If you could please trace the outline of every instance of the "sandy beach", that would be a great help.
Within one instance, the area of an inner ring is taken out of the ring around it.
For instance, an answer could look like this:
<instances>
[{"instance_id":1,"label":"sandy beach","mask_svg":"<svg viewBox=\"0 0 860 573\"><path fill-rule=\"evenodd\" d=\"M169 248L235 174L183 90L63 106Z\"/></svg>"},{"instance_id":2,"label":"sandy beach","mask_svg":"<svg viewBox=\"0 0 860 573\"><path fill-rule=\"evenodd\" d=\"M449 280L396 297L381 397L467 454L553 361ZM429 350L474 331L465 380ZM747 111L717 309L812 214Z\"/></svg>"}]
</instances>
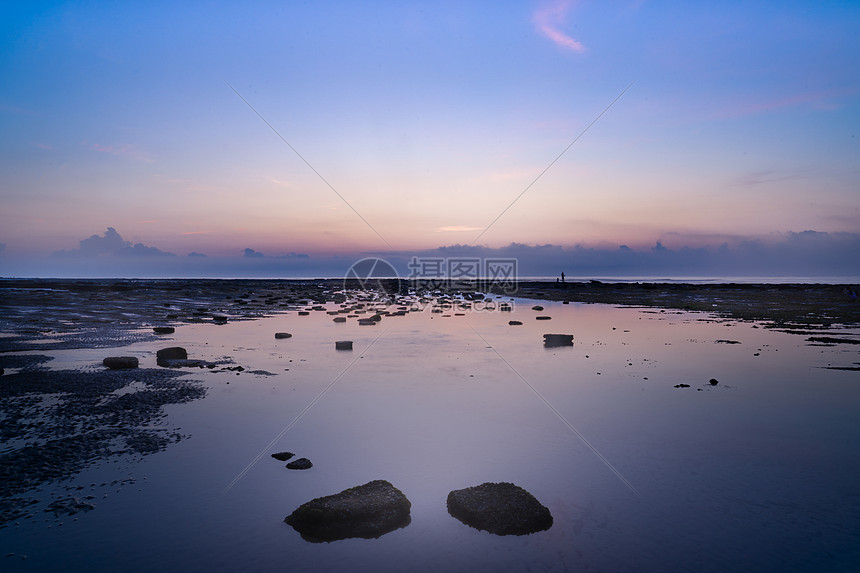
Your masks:
<instances>
[{"instance_id":1,"label":"sandy beach","mask_svg":"<svg viewBox=\"0 0 860 573\"><path fill-rule=\"evenodd\" d=\"M858 393L860 334L856 288L842 285L717 285L565 283L521 283L516 293L411 293L400 283L382 292L344 289L343 281L170 280L134 281L7 280L0 283L0 416L3 446L0 456L0 549L11 572L73 568L140 570L268 569L287 566L292 570L570 570L846 570L860 560L855 534L860 523ZM311 542L283 520L304 503L373 481L386 480L409 500L409 519L370 539L358 536ZM451 492L486 482L510 482L528 491L553 517L531 533L500 536L449 516L445 501ZM134 357L138 368L110 369L102 364L106 357ZM158 351L182 347L188 357L165 362ZM302 457L310 463L305 470L284 466ZM571 335L548 345L544 334ZM293 455L281 462L270 455L287 451Z\"/></svg>"}]
</instances>

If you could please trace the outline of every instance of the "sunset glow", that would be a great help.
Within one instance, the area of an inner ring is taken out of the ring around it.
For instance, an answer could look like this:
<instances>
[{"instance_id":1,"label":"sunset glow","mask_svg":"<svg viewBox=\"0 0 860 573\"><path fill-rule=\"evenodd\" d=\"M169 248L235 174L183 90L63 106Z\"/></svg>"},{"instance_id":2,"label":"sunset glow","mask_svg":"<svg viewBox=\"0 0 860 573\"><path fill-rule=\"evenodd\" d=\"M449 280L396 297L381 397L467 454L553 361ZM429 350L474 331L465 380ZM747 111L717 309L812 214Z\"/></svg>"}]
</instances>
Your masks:
<instances>
[{"instance_id":1,"label":"sunset glow","mask_svg":"<svg viewBox=\"0 0 860 573\"><path fill-rule=\"evenodd\" d=\"M186 262L190 253L207 255L209 274L231 276L248 248L270 257L350 258L366 252L399 253L473 244L497 250L513 244L614 250L623 245L644 253L659 242L670 249L735 247L753 241L770 248L812 231L829 241L829 257L857 246L860 235L860 137L860 6L841 3L776 5L564 2L514 3L263 3L252 6L88 3L8 3L1 8L0 103L0 276L49 276L67 272L56 253L78 249L81 241L112 227L124 241L170 253ZM175 274L184 265L146 260L144 275ZM583 130L630 84L630 89L583 134ZM274 273L302 273L280 262ZM122 265L93 273L135 272ZM579 135L580 139L553 165L553 161Z\"/></svg>"}]
</instances>

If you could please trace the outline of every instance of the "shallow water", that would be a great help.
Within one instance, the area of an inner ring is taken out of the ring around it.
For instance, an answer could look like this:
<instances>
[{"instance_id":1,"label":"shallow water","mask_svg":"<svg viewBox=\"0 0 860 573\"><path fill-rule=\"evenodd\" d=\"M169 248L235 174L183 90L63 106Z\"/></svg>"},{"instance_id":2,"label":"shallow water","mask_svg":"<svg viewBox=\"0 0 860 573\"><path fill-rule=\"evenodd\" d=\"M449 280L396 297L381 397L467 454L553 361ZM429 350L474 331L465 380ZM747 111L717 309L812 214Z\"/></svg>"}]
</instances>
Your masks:
<instances>
[{"instance_id":1,"label":"shallow water","mask_svg":"<svg viewBox=\"0 0 860 573\"><path fill-rule=\"evenodd\" d=\"M158 454L89 468L67 485L134 479L95 501L96 510L58 519L50 514L0 530L0 552L28 555L4 559L4 570L269 570L586 570L601 571L850 570L860 562L860 377L857 372L823 369L860 362L856 345L812 346L803 337L693 313L519 300L511 313L466 311L463 317L422 312L383 319L376 327L337 322L321 311L303 317L294 312L249 322L186 325L163 339L110 350L55 351L51 368L95 368L106 355L138 355L142 367L154 367L156 349L176 345L188 348L190 358L213 360L229 358L246 369L240 373L189 369L189 377L203 381L209 389L206 399L168 407L167 423L189 437ZM373 540L353 539L317 544L306 542L282 520L303 502L376 479L387 479L412 501L412 524ZM467 527L446 513L447 492L488 481L511 481L527 489L553 513L554 525L547 531L520 537L499 537ZM312 460L314 468L293 472L268 456L285 449ZM543 348L543 333L573 333L574 347ZM335 340L354 340L354 351L335 351ZM294 333L291 339L274 340L279 330Z\"/></svg>"}]
</instances>

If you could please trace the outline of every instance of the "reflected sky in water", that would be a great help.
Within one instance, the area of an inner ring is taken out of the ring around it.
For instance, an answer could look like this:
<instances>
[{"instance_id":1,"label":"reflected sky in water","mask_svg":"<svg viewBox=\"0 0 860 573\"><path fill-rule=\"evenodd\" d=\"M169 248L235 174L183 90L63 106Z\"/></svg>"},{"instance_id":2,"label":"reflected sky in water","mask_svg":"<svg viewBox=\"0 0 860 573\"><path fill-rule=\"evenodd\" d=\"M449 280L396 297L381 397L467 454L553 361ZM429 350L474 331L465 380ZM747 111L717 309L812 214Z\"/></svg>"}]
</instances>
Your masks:
<instances>
[{"instance_id":1,"label":"reflected sky in water","mask_svg":"<svg viewBox=\"0 0 860 573\"><path fill-rule=\"evenodd\" d=\"M169 407L166 423L190 437L159 454L86 470L73 483L101 482L105 476L134 477L135 483L98 500L94 512L57 520L49 514L0 531L0 549L29 556L5 560L4 571L42 570L61 566L69 570L244 570L257 569L378 571L395 570L696 570L843 570L860 561L856 532L860 524L858 372L823 369L860 362L854 345L812 346L802 336L768 330L758 325L681 312L515 300L513 312L483 311L417 312L385 318L375 326L359 326L354 318L341 325L319 310L303 317L294 312L252 322L186 325L160 343L128 346L120 353L139 356L142 367L154 367L156 349L177 344L188 349L190 358L235 360L246 372L189 371L210 389L206 399ZM354 539L322 544L309 544L283 521L299 504L376 479L387 479L412 501L412 524L375 540ZM552 529L524 537L499 537L467 527L446 513L447 492L488 481L511 481L527 489L554 514ZM58 351L52 368L88 367L110 353L104 350ZM314 468L292 472L268 455L285 449L312 460ZM573 347L543 348L543 333L574 334ZM354 351L335 351L335 340L354 340ZM292 332L292 339L275 340L279 331ZM250 374L247 370L266 370L271 376Z\"/></svg>"}]
</instances>

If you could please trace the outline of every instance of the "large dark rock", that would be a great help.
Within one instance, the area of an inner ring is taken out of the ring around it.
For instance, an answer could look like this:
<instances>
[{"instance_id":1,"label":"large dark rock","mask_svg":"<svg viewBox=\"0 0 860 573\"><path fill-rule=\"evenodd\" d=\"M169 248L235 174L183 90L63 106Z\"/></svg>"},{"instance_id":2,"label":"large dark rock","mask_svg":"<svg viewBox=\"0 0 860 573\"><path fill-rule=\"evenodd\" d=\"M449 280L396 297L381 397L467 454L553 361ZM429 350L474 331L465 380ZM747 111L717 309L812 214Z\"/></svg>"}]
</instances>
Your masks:
<instances>
[{"instance_id":1,"label":"large dark rock","mask_svg":"<svg viewBox=\"0 0 860 573\"><path fill-rule=\"evenodd\" d=\"M286 461L293 457L295 454L291 452L286 451L284 452L280 452L272 454L271 457L277 460L282 461Z\"/></svg>"},{"instance_id":2,"label":"large dark rock","mask_svg":"<svg viewBox=\"0 0 860 573\"><path fill-rule=\"evenodd\" d=\"M352 350L353 348L353 341L336 341L335 346L337 350Z\"/></svg>"},{"instance_id":3,"label":"large dark rock","mask_svg":"<svg viewBox=\"0 0 860 573\"><path fill-rule=\"evenodd\" d=\"M153 327L153 330L155 334L172 334L176 331L174 327L164 326L159 326L157 327Z\"/></svg>"},{"instance_id":4,"label":"large dark rock","mask_svg":"<svg viewBox=\"0 0 860 573\"><path fill-rule=\"evenodd\" d=\"M349 538L377 538L391 531L407 526L411 521L410 511L411 503L402 492L386 480L376 480L366 484L354 487L333 495L317 498L302 505L284 520L300 533L304 539L314 542L328 542Z\"/></svg>"},{"instance_id":5,"label":"large dark rock","mask_svg":"<svg viewBox=\"0 0 860 573\"><path fill-rule=\"evenodd\" d=\"M293 334L284 332L277 332L279 333L275 333L275 338L278 339L284 339L291 338Z\"/></svg>"},{"instance_id":6,"label":"large dark rock","mask_svg":"<svg viewBox=\"0 0 860 573\"><path fill-rule=\"evenodd\" d=\"M103 365L110 369L129 369L138 368L139 364L139 361L137 357L122 356L120 357L107 357L103 359Z\"/></svg>"},{"instance_id":7,"label":"large dark rock","mask_svg":"<svg viewBox=\"0 0 860 573\"><path fill-rule=\"evenodd\" d=\"M448 513L465 524L475 528L499 535L524 535L548 529L553 525L553 519L549 510L532 495L524 489L511 483L489 483L450 492L447 499Z\"/></svg>"}]
</instances>

